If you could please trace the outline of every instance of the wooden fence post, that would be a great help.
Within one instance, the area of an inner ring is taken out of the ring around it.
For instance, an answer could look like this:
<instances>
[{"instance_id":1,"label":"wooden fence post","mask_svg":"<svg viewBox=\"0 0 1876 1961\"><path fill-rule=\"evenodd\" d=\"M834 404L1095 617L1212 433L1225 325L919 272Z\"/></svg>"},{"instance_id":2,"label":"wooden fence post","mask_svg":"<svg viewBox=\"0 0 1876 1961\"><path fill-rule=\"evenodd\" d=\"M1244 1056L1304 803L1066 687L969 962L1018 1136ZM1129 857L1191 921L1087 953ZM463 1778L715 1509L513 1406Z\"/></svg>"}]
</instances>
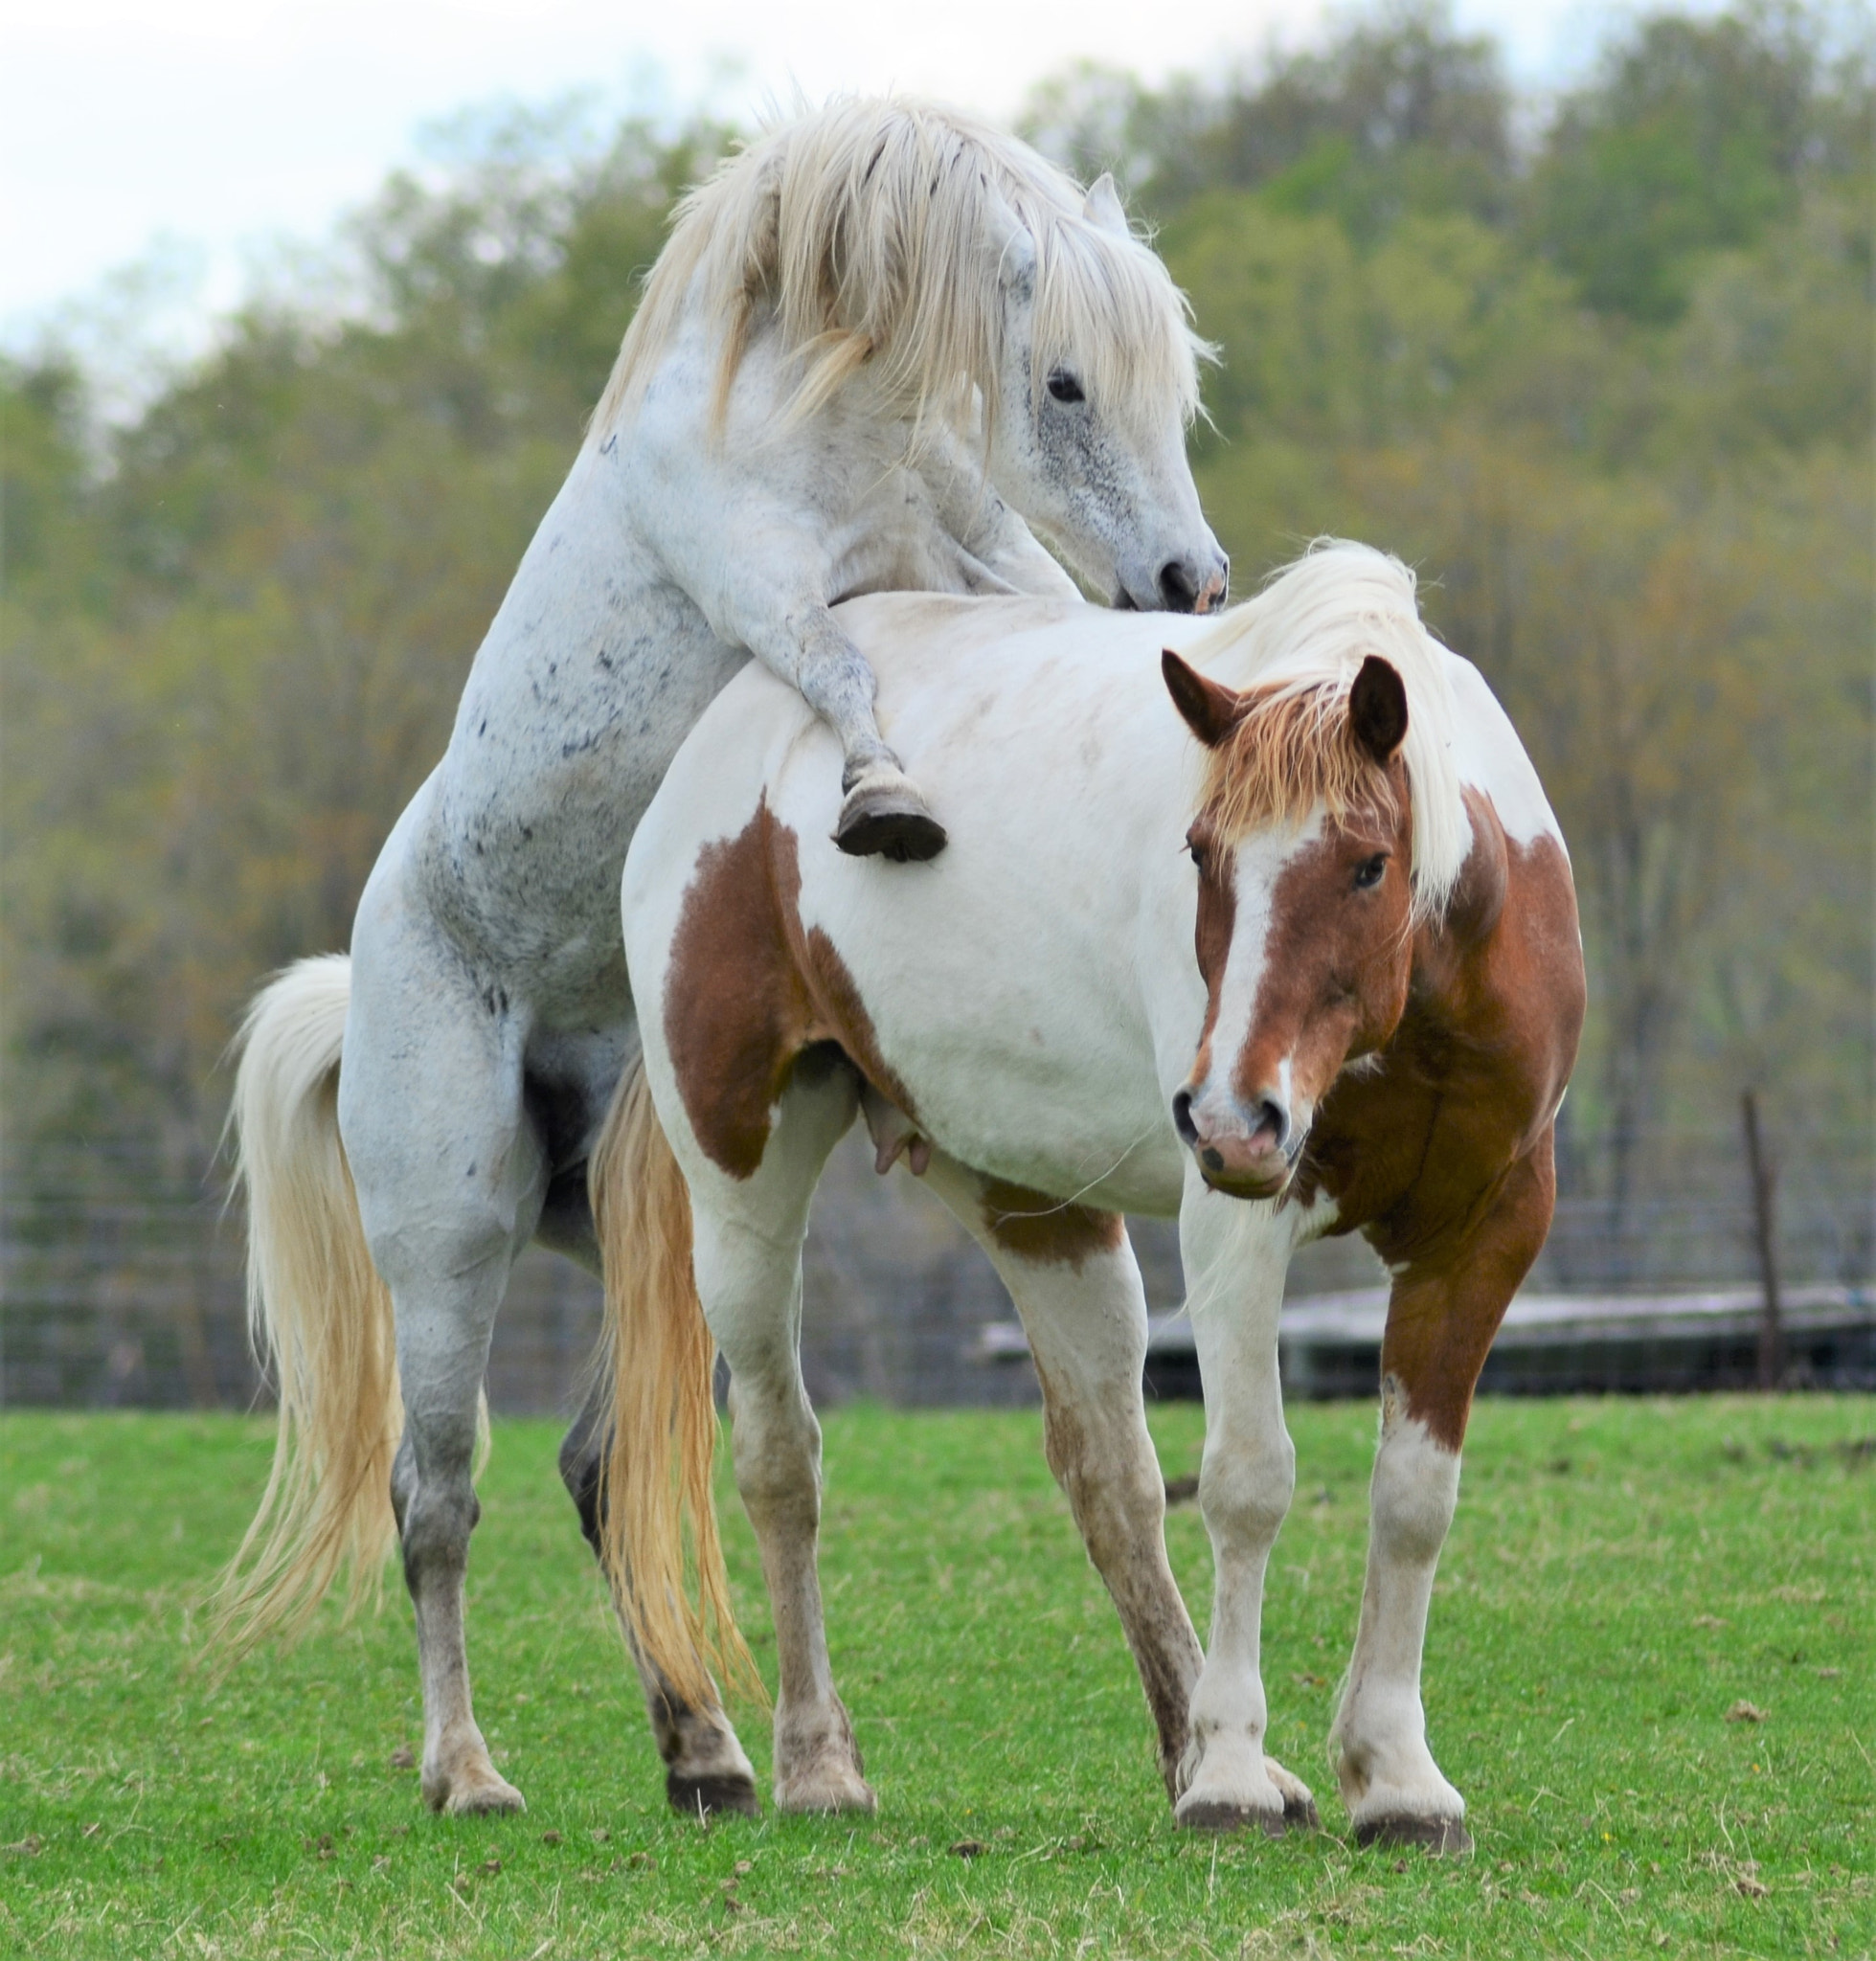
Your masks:
<instances>
[{"instance_id":1,"label":"wooden fence post","mask_svg":"<svg viewBox=\"0 0 1876 1961\"><path fill-rule=\"evenodd\" d=\"M1775 1169L1765 1160L1755 1092L1749 1089L1742 1093L1742 1110L1748 1161L1752 1189L1755 1238L1763 1290L1763 1303L1757 1352L1757 1386L1762 1391L1776 1388L1784 1374L1784 1359L1777 1261L1775 1211Z\"/></svg>"}]
</instances>

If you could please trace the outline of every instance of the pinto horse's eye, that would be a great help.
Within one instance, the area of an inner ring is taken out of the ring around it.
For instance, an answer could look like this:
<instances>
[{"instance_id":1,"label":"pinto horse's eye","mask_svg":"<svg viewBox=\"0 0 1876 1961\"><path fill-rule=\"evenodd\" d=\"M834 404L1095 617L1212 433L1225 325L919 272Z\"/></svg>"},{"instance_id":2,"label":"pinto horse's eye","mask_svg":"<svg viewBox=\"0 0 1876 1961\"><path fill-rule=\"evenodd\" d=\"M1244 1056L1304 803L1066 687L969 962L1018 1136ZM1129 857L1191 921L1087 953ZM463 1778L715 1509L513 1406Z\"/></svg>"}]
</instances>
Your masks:
<instances>
[{"instance_id":1,"label":"pinto horse's eye","mask_svg":"<svg viewBox=\"0 0 1876 1961\"><path fill-rule=\"evenodd\" d=\"M1388 853L1380 853L1363 862L1356 869L1354 876L1354 888L1359 890L1369 890L1379 885L1385 875L1388 860Z\"/></svg>"},{"instance_id":2,"label":"pinto horse's eye","mask_svg":"<svg viewBox=\"0 0 1876 1961\"><path fill-rule=\"evenodd\" d=\"M1205 842L1201 839L1188 835L1187 842L1187 848L1193 864L1203 873L1206 868L1208 857L1208 847Z\"/></svg>"},{"instance_id":3,"label":"pinto horse's eye","mask_svg":"<svg viewBox=\"0 0 1876 1961\"><path fill-rule=\"evenodd\" d=\"M1054 401L1067 405L1078 404L1085 400L1085 394L1077 378L1066 369L1057 368L1050 373L1047 384L1048 393Z\"/></svg>"}]
</instances>

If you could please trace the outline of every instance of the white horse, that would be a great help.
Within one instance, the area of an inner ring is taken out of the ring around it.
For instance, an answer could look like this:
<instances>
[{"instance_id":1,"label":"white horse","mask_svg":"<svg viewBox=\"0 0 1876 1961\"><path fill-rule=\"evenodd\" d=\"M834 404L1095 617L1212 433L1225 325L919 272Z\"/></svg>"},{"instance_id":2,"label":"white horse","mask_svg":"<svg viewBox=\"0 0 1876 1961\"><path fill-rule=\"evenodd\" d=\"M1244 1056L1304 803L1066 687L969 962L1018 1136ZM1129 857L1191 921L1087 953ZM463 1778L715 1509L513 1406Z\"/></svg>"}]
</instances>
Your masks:
<instances>
[{"instance_id":1,"label":"white horse","mask_svg":"<svg viewBox=\"0 0 1876 1961\"><path fill-rule=\"evenodd\" d=\"M1334 1744L1357 1836L1462 1850L1464 1805L1427 1749L1419 1665L1435 1566L1453 1511L1466 1409L1494 1330L1548 1228L1552 1124L1576 1048L1584 980L1568 858L1529 760L1479 674L1426 635L1403 567L1357 546L1320 550L1213 627L1023 602L877 597L844 608L844 622L882 675L883 725L957 819L948 852L911 874L848 860L831 848L832 747L793 698L755 672L726 689L678 756L627 857L622 890L628 965L643 1012L644 1082L626 1085L594 1166L616 1360L610 1562L639 1648L692 1708L715 1706L709 1667L737 1655L710 1519L710 1329L731 1364L735 1476L761 1551L779 1641L774 1794L783 1809L870 1809L874 1800L829 1670L816 1574L820 1436L799 1373L800 1251L823 1162L861 1109L887 1161L915 1138L926 1177L993 1260L1022 1314L1043 1391L1049 1454L1138 1659L1182 1824L1314 1823L1308 1790L1267 1757L1258 1634L1265 1565L1294 1485L1276 1363L1278 1304L1292 1247L1323 1232L1363 1229L1393 1270L1367 1587ZM1217 1559L1213 1633L1204 1662L1164 1553L1162 1478L1142 1415L1145 1303L1120 1213L1177 1213L1209 1422L1199 1496ZM685 1607L686 1532L705 1586Z\"/></svg>"},{"instance_id":2,"label":"white horse","mask_svg":"<svg viewBox=\"0 0 1876 1961\"><path fill-rule=\"evenodd\" d=\"M350 1554L355 1586L378 1568L396 1522L416 1612L426 1711L422 1792L453 1811L518 1807L521 1795L495 1771L472 1715L462 1617L478 1399L493 1323L517 1252L536 1236L599 1269L584 1166L636 1038L619 926L617 882L633 831L684 735L751 652L833 731L849 796L836 817L846 847L927 856L943 837L878 735L871 673L830 606L882 587L1073 596L1069 580L1025 528L1031 518L1097 590L1134 604L1206 607L1223 594L1226 565L1203 521L1184 454L1198 349L1165 268L1129 231L1108 183L1084 195L1025 147L952 114L905 102L853 101L776 128L687 200L573 472L543 521L472 667L446 755L395 826L360 903L350 957L296 966L261 995L249 1021L235 1114L249 1198L253 1319L280 1380L281 1431L273 1481L225 1593L224 1627L237 1643L305 1617ZM754 1802L745 1762L646 1676L675 1803ZM594 1536L599 1436L576 1431L562 1465Z\"/></svg>"}]
</instances>

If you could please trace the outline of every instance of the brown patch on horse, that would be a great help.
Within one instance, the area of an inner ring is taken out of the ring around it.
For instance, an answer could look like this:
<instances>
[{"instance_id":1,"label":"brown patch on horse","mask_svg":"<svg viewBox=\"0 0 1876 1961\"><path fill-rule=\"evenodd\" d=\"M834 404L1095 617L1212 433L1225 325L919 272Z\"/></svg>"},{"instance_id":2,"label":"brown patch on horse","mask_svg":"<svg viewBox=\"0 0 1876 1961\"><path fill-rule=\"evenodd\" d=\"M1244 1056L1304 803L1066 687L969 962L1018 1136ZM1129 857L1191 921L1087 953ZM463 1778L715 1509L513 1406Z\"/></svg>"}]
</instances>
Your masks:
<instances>
[{"instance_id":1,"label":"brown patch on horse","mask_svg":"<svg viewBox=\"0 0 1876 1961\"><path fill-rule=\"evenodd\" d=\"M697 1140L711 1160L734 1178L747 1179L759 1167L771 1129L771 1115L799 1054L817 1043L833 1041L881 1094L916 1120L911 1093L882 1056L872 1022L849 970L829 936L818 927L804 933L799 916L801 881L798 836L769 810L765 798L740 834L704 847L683 900L665 989L664 1023L680 1093Z\"/></svg>"},{"instance_id":2,"label":"brown patch on horse","mask_svg":"<svg viewBox=\"0 0 1876 1961\"><path fill-rule=\"evenodd\" d=\"M1338 1206L1337 1233L1360 1228L1396 1274L1384 1345L1384 1368L1397 1380L1408 1409L1448 1448L1458 1449L1476 1380L1503 1312L1544 1242L1554 1202L1553 1118L1575 1058L1584 1010L1584 978L1573 885L1561 845L1546 835L1521 846L1505 837L1488 798L1468 796L1475 844L1448 915L1417 932L1406 1011L1372 1071L1341 1075L1321 1107L1294 1189L1303 1203L1321 1193Z\"/></svg>"},{"instance_id":3,"label":"brown patch on horse","mask_svg":"<svg viewBox=\"0 0 1876 1961\"><path fill-rule=\"evenodd\" d=\"M776 821L764 800L740 834L704 847L684 896L666 983L663 1020L679 1089L695 1136L710 1159L734 1178L748 1179L761 1163L770 1129L770 1116L812 1016L812 1005L791 953L783 921L794 916L801 892L797 845L793 832Z\"/></svg>"},{"instance_id":4,"label":"brown patch on horse","mask_svg":"<svg viewBox=\"0 0 1876 1961\"><path fill-rule=\"evenodd\" d=\"M980 1207L986 1229L1006 1252L1040 1264L1067 1264L1078 1270L1091 1255L1115 1251L1121 1242L1125 1228L1121 1215L1056 1199L1003 1180L985 1178L981 1185Z\"/></svg>"}]
</instances>

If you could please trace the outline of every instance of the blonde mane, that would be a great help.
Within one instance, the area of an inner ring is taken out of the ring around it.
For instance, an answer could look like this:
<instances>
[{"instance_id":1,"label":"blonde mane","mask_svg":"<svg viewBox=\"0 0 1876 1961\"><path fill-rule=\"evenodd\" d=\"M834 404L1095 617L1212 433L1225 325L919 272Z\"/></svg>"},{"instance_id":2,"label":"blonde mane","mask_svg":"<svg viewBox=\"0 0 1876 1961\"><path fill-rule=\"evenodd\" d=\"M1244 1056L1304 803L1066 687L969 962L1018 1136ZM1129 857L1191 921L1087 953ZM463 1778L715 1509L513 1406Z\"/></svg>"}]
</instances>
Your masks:
<instances>
[{"instance_id":1,"label":"blonde mane","mask_svg":"<svg viewBox=\"0 0 1876 1961\"><path fill-rule=\"evenodd\" d=\"M995 410L1005 312L999 271L1012 214L1032 238L1036 254L1032 388L1039 392L1055 365L1072 356L1087 393L1122 419L1158 420L1173 406L1188 421L1198 411L1197 358L1208 349L1189 329L1187 305L1155 253L1136 236L1092 222L1077 186L1026 145L955 111L909 99L844 100L767 129L684 197L594 417L593 436L601 440L631 413L700 282L703 306L722 327L711 425L720 429L739 364L765 315L801 364L790 418L811 415L866 365L891 403L920 427L933 417L968 429L979 403Z\"/></svg>"},{"instance_id":2,"label":"blonde mane","mask_svg":"<svg viewBox=\"0 0 1876 1961\"><path fill-rule=\"evenodd\" d=\"M1402 751L1412 801L1413 906L1420 918L1441 913L1471 847L1471 833L1452 748L1455 710L1444 650L1426 630L1416 610L1414 575L1397 559L1362 545L1319 539L1300 559L1274 575L1260 595L1228 612L1190 652L1194 664L1254 697L1252 706L1228 739L1209 755L1202 800L1225 836L1237 837L1263 823L1302 822L1320 804L1336 820L1365 808L1398 817L1389 778L1354 742L1347 727L1347 694L1366 656L1378 654L1399 672L1407 692L1409 726Z\"/></svg>"}]
</instances>

